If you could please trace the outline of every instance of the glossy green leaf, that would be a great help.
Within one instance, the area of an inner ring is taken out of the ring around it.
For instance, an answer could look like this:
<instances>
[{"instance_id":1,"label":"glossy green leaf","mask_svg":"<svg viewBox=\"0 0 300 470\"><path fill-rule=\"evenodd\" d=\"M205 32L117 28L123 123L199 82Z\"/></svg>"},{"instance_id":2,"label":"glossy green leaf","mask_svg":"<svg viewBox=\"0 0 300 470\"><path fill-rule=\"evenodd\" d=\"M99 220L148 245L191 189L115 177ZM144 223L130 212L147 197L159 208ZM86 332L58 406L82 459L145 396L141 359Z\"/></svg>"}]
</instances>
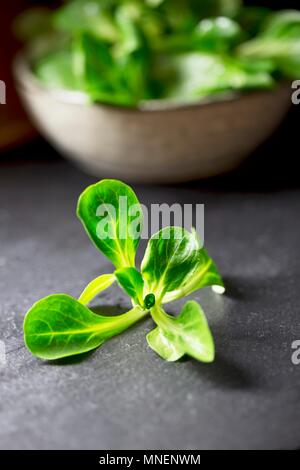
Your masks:
<instances>
[{"instance_id":1,"label":"glossy green leaf","mask_svg":"<svg viewBox=\"0 0 300 470\"><path fill-rule=\"evenodd\" d=\"M144 282L140 272L136 268L130 267L128 268L123 268L115 271L115 275L120 285L129 296L133 299L134 303L143 306L143 298Z\"/></svg>"},{"instance_id":2,"label":"glossy green leaf","mask_svg":"<svg viewBox=\"0 0 300 470\"><path fill-rule=\"evenodd\" d=\"M86 287L83 291L78 300L81 304L86 305L97 295L104 290L111 286L115 281L115 275L113 274L103 274L91 281Z\"/></svg>"},{"instance_id":3,"label":"glossy green leaf","mask_svg":"<svg viewBox=\"0 0 300 470\"><path fill-rule=\"evenodd\" d=\"M162 298L164 302L182 297L202 287L213 285L218 285L223 286L222 280L213 261L201 246L195 231L189 232L179 227L168 227L163 229L151 238L148 244L141 267L142 274L146 282L148 291L154 293L159 302Z\"/></svg>"},{"instance_id":4,"label":"glossy green leaf","mask_svg":"<svg viewBox=\"0 0 300 470\"><path fill-rule=\"evenodd\" d=\"M188 301L177 318L166 314L160 306L156 305L151 309L151 313L154 320L158 326L147 335L147 340L150 347L159 355L164 359L168 361L176 361L186 354L200 361L208 363L214 361L215 351L213 338L203 311L197 302L193 301Z\"/></svg>"},{"instance_id":5,"label":"glossy green leaf","mask_svg":"<svg viewBox=\"0 0 300 470\"><path fill-rule=\"evenodd\" d=\"M99 250L110 259L117 269L124 267L134 267L136 251L139 243L142 226L142 209L136 196L132 189L122 182L115 180L103 180L86 189L81 195L78 202L77 213L85 228L89 236Z\"/></svg>"},{"instance_id":6,"label":"glossy green leaf","mask_svg":"<svg viewBox=\"0 0 300 470\"><path fill-rule=\"evenodd\" d=\"M198 246L193 236L181 227L167 227L152 236L148 243L144 257L141 266L141 271L146 283L147 290L155 294L157 299L161 300L165 293L177 289L181 284L183 280L192 268L196 259Z\"/></svg>"},{"instance_id":7,"label":"glossy green leaf","mask_svg":"<svg viewBox=\"0 0 300 470\"><path fill-rule=\"evenodd\" d=\"M52 360L83 353L97 348L107 340L125 330L143 317L146 313L139 306L122 315L111 317L97 315L70 296L63 294L56 294L45 298L33 305L26 315L24 322L24 337L26 346L33 355L43 359Z\"/></svg>"},{"instance_id":8,"label":"glossy green leaf","mask_svg":"<svg viewBox=\"0 0 300 470\"><path fill-rule=\"evenodd\" d=\"M221 294L225 292L224 284L222 278L219 273L215 263L204 248L200 248L200 242L196 232L193 228L192 230L192 234L198 247L196 258L194 261L193 265L182 281L178 289L173 290L166 293L163 298L163 303L173 301L191 294L191 293L204 287L211 286L215 292Z\"/></svg>"}]
</instances>

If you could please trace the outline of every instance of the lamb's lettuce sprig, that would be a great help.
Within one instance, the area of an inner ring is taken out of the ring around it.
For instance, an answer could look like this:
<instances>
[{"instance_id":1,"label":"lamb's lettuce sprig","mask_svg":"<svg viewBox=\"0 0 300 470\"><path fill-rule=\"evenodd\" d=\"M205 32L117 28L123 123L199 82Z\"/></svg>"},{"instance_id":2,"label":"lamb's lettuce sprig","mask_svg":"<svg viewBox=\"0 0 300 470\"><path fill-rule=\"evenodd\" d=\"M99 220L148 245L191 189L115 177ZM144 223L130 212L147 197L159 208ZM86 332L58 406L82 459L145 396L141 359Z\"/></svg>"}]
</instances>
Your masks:
<instances>
[{"instance_id":1,"label":"lamb's lettuce sprig","mask_svg":"<svg viewBox=\"0 0 300 470\"><path fill-rule=\"evenodd\" d=\"M202 246L194 229L190 232L180 227L166 227L153 235L149 241L140 269L137 269L135 259L142 229L143 213L137 197L129 186L117 180L103 180L86 189L79 198L77 213L88 235L95 245L115 266L115 271L101 275L89 283L77 300L65 294L57 294L51 295L37 302L27 313L24 322L24 330L25 344L34 355L43 359L57 359L86 352L98 347L113 336L119 334L149 314L158 326L146 336L149 346L163 358L169 361L177 360L185 354L205 362L211 362L214 358L214 342L205 316L200 306L194 301L188 301L177 318L165 313L163 305L168 302L182 298L203 287L209 286L218 287L219 293L224 290L223 282L213 261ZM110 287L115 281L131 299L132 309L121 315L109 317L95 314L87 305L102 291ZM100 236L100 230L105 230L107 237ZM123 207L125 199L127 206Z\"/></svg>"}]
</instances>

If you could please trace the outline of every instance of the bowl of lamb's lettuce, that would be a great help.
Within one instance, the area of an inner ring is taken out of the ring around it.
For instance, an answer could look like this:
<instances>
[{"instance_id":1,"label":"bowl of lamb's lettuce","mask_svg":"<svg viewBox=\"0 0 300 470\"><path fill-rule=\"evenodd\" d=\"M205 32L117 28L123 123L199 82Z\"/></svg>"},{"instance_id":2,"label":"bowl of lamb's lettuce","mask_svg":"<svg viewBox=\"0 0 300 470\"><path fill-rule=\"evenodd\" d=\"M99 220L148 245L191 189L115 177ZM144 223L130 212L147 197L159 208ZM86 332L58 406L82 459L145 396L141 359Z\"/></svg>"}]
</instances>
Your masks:
<instances>
[{"instance_id":1,"label":"bowl of lamb's lettuce","mask_svg":"<svg viewBox=\"0 0 300 470\"><path fill-rule=\"evenodd\" d=\"M28 109L39 128L59 150L82 164L96 174L146 181L179 181L214 175L234 167L269 136L280 122L289 107L291 91L291 80L300 78L300 11L290 10L274 12L266 8L244 6L240 0L69 0L52 12L42 8L24 14L16 23L17 32L27 41L26 50L15 61L15 74L20 92Z\"/></svg>"}]
</instances>

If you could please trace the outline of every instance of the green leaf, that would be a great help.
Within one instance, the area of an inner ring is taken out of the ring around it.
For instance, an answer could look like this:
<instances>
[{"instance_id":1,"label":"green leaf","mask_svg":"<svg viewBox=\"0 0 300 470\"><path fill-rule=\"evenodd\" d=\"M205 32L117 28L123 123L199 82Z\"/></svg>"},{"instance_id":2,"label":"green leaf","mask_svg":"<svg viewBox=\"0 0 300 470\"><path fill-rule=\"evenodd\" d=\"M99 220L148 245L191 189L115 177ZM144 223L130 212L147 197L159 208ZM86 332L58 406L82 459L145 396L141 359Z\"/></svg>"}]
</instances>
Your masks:
<instances>
[{"instance_id":1,"label":"green leaf","mask_svg":"<svg viewBox=\"0 0 300 470\"><path fill-rule=\"evenodd\" d=\"M204 19L199 23L195 31L195 42L199 51L224 52L229 50L232 46L236 44L241 37L242 31L238 23L231 19L226 17L216 17L218 18Z\"/></svg>"},{"instance_id":2,"label":"green leaf","mask_svg":"<svg viewBox=\"0 0 300 470\"><path fill-rule=\"evenodd\" d=\"M129 296L133 299L134 303L143 306L143 296L144 282L140 272L136 268L130 267L128 268L123 268L115 271L115 275L120 285Z\"/></svg>"},{"instance_id":3,"label":"green leaf","mask_svg":"<svg viewBox=\"0 0 300 470\"><path fill-rule=\"evenodd\" d=\"M182 297L200 288L211 285L218 285L223 286L222 280L213 261L208 255L205 249L200 247L200 243L195 230L191 233L180 227L167 227L151 237L144 256L141 267L142 274L146 282L147 291L154 293L158 301L166 302L172 300Z\"/></svg>"},{"instance_id":4,"label":"green leaf","mask_svg":"<svg viewBox=\"0 0 300 470\"><path fill-rule=\"evenodd\" d=\"M275 13L267 18L260 34L253 39L240 45L237 51L240 57L244 57L251 60L270 59L274 61L277 70L289 78L298 78L300 73L300 12L295 10L287 10Z\"/></svg>"},{"instance_id":5,"label":"green leaf","mask_svg":"<svg viewBox=\"0 0 300 470\"><path fill-rule=\"evenodd\" d=\"M264 24L262 27L261 36L270 38L293 39L299 39L300 29L300 11L296 10L282 10L275 13L270 14L266 19Z\"/></svg>"},{"instance_id":6,"label":"green leaf","mask_svg":"<svg viewBox=\"0 0 300 470\"><path fill-rule=\"evenodd\" d=\"M91 281L86 287L83 291L78 300L81 304L86 305L97 295L102 291L106 289L112 285L115 281L115 275L113 274L103 274Z\"/></svg>"},{"instance_id":7,"label":"green leaf","mask_svg":"<svg viewBox=\"0 0 300 470\"><path fill-rule=\"evenodd\" d=\"M105 103L112 103L118 105L128 105L133 104L132 99L123 82L121 71L113 58L110 47L106 43L95 38L87 33L81 33L76 36L73 41L73 66L74 72L77 76L84 90L92 101L97 101Z\"/></svg>"},{"instance_id":8,"label":"green leaf","mask_svg":"<svg viewBox=\"0 0 300 470\"><path fill-rule=\"evenodd\" d=\"M170 291L165 294L163 298L163 303L173 301L191 294L191 293L204 287L211 286L216 293L223 294L225 290L224 284L216 266L212 259L204 248L200 248L200 242L196 232L193 228L192 230L192 234L198 246L196 258L192 267L185 277L177 290Z\"/></svg>"},{"instance_id":9,"label":"green leaf","mask_svg":"<svg viewBox=\"0 0 300 470\"><path fill-rule=\"evenodd\" d=\"M208 18L201 20L193 30L179 34L173 34L166 37L164 36L155 39L154 44L155 49L160 53L177 54L183 52L191 52L218 53L222 54L233 48L242 38L242 30L237 22L227 17L218 17L214 18Z\"/></svg>"},{"instance_id":10,"label":"green leaf","mask_svg":"<svg viewBox=\"0 0 300 470\"><path fill-rule=\"evenodd\" d=\"M236 90L267 88L272 88L274 81L269 71L262 69L253 67L252 61L243 60L229 56L205 53L188 53L175 56L168 61L169 72L173 69L173 76L163 94L163 97L175 101L191 101L209 96L216 93L226 92Z\"/></svg>"},{"instance_id":11,"label":"green leaf","mask_svg":"<svg viewBox=\"0 0 300 470\"><path fill-rule=\"evenodd\" d=\"M198 23L200 19L220 16L233 17L238 13L241 5L241 0L181 0L166 0L162 4L161 9L161 13L165 19L169 29L173 32L181 32L190 30Z\"/></svg>"},{"instance_id":12,"label":"green leaf","mask_svg":"<svg viewBox=\"0 0 300 470\"><path fill-rule=\"evenodd\" d=\"M75 74L73 67L73 59L71 53L67 49L62 51L57 51L47 55L36 64L34 68L34 71L39 80L48 88L60 90L83 91L82 80Z\"/></svg>"},{"instance_id":13,"label":"green leaf","mask_svg":"<svg viewBox=\"0 0 300 470\"><path fill-rule=\"evenodd\" d=\"M277 39L255 39L248 42L239 47L238 52L240 56L254 61L269 58L271 57L276 66L276 71L289 78L298 78L300 71L300 40L296 41L284 41Z\"/></svg>"},{"instance_id":14,"label":"green leaf","mask_svg":"<svg viewBox=\"0 0 300 470\"><path fill-rule=\"evenodd\" d=\"M52 360L83 353L95 349L112 337L122 332L143 317L146 313L139 306L122 315L111 317L97 315L81 304L73 298L64 294L56 294L45 298L33 305L26 315L24 322L24 337L26 346L32 354L40 358L48 360Z\"/></svg>"},{"instance_id":15,"label":"green leaf","mask_svg":"<svg viewBox=\"0 0 300 470\"><path fill-rule=\"evenodd\" d=\"M134 267L136 251L139 243L143 216L142 209L136 196L132 189L122 182L115 180L102 180L86 189L81 195L78 202L77 214L84 226L89 236L99 250L110 259L117 269L124 267Z\"/></svg>"},{"instance_id":16,"label":"green leaf","mask_svg":"<svg viewBox=\"0 0 300 470\"><path fill-rule=\"evenodd\" d=\"M138 21L139 17L135 9L132 10L132 4L120 6L117 11L116 18L120 33L120 39L114 48L114 54L117 65L120 69L123 79L124 84L127 89L129 94L132 98L133 103L136 103L142 99L146 98L150 59L149 54L149 50L146 38L141 26Z\"/></svg>"},{"instance_id":17,"label":"green leaf","mask_svg":"<svg viewBox=\"0 0 300 470\"><path fill-rule=\"evenodd\" d=\"M146 283L147 291L155 294L156 298L160 301L165 293L178 288L188 273L192 268L196 259L198 246L193 236L181 227L167 227L152 236L148 243L144 257L141 266L141 271Z\"/></svg>"},{"instance_id":18,"label":"green leaf","mask_svg":"<svg viewBox=\"0 0 300 470\"><path fill-rule=\"evenodd\" d=\"M102 40L115 41L118 37L118 32L114 20L112 7L115 2L106 0L105 2L86 0L72 0L63 6L56 11L53 22L55 27L60 30L73 34L84 32L90 33Z\"/></svg>"},{"instance_id":19,"label":"green leaf","mask_svg":"<svg viewBox=\"0 0 300 470\"><path fill-rule=\"evenodd\" d=\"M214 361L215 351L213 338L204 313L198 303L194 301L188 301L177 318L171 316L166 314L161 307L156 304L151 310L152 317L158 326L147 335L147 340L150 347L159 355L164 359L168 361L176 361L186 354L200 361L208 363Z\"/></svg>"}]
</instances>

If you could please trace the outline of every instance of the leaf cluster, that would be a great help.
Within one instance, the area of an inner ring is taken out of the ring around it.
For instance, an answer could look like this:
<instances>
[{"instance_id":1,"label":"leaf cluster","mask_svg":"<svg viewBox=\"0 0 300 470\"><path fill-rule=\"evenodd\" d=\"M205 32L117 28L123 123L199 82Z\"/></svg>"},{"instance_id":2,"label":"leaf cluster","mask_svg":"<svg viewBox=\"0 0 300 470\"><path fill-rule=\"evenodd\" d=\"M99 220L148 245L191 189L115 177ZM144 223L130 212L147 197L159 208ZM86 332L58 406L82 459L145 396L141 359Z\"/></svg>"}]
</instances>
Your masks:
<instances>
[{"instance_id":1,"label":"leaf cluster","mask_svg":"<svg viewBox=\"0 0 300 470\"><path fill-rule=\"evenodd\" d=\"M298 78L300 73L300 12L296 10L286 10L275 13L265 8L244 6L241 0L69 0L56 10L47 14L44 8L22 16L18 23L19 34L29 41L31 34L38 41L45 33L53 43L52 50L34 63L34 72L41 82L52 89L62 89L82 92L87 102L99 102L122 106L138 106L141 102L151 100L169 100L180 102L197 100L221 93L241 90L271 88L284 78Z\"/></svg>"}]
</instances>

